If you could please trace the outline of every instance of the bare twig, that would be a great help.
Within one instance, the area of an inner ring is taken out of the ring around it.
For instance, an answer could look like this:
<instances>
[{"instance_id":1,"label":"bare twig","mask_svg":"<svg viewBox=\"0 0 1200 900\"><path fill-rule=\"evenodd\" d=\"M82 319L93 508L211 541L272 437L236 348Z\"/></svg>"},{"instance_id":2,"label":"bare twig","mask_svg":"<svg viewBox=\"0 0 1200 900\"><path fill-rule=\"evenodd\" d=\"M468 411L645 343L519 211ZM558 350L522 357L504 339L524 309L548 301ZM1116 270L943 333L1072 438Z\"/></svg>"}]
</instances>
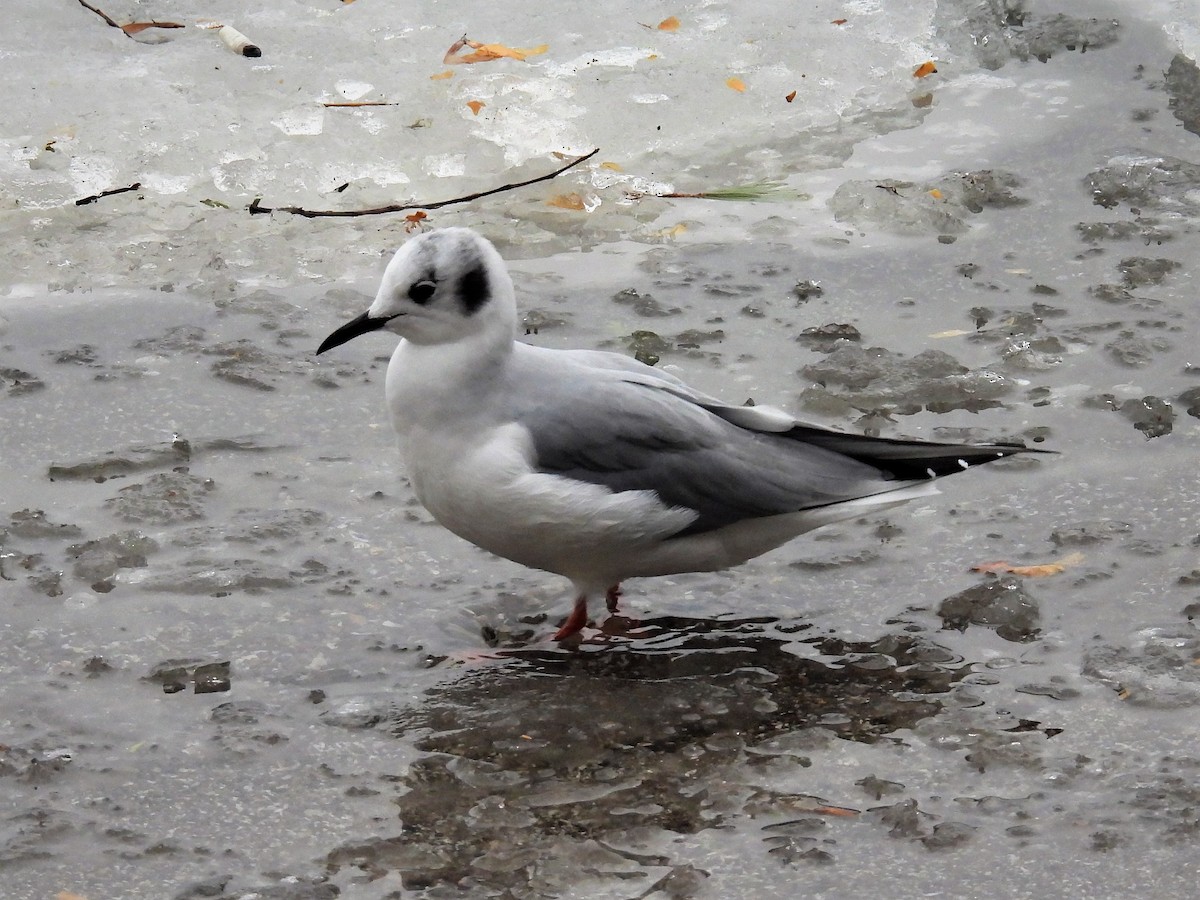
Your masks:
<instances>
[{"instance_id":1,"label":"bare twig","mask_svg":"<svg viewBox=\"0 0 1200 900\"><path fill-rule=\"evenodd\" d=\"M527 180L510 184L460 197L429 203L394 204L370 209L348 210L311 210L295 206L271 208L260 205L261 198L257 198L249 205L248 210L251 214L268 214L274 212L285 212L310 218L323 217L354 217L379 215L419 209L432 210L455 204L468 202L552 179L587 160L599 152L599 147L592 151L571 161L553 172Z\"/></svg>"},{"instance_id":2,"label":"bare twig","mask_svg":"<svg viewBox=\"0 0 1200 900\"><path fill-rule=\"evenodd\" d=\"M75 205L80 206L92 203L102 198L123 193L140 190L140 182L136 182L129 186L108 190L76 200Z\"/></svg>"},{"instance_id":3,"label":"bare twig","mask_svg":"<svg viewBox=\"0 0 1200 900\"><path fill-rule=\"evenodd\" d=\"M352 102L323 102L324 108L348 108L371 107L398 106L400 102L370 101L356 101Z\"/></svg>"},{"instance_id":4,"label":"bare twig","mask_svg":"<svg viewBox=\"0 0 1200 900\"><path fill-rule=\"evenodd\" d=\"M121 29L121 26L103 11L83 0L77 0L83 7L91 11L102 18L109 26L116 28Z\"/></svg>"}]
</instances>

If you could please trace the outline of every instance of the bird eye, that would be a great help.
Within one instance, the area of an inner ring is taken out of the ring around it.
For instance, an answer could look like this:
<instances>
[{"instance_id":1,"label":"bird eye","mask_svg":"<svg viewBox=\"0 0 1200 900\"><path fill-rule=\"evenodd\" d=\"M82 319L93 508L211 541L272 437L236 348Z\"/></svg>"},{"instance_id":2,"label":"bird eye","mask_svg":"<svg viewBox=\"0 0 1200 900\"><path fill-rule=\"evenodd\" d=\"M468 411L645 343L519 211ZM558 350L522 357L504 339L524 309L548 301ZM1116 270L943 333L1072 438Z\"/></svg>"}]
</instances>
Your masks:
<instances>
[{"instance_id":1,"label":"bird eye","mask_svg":"<svg viewBox=\"0 0 1200 900\"><path fill-rule=\"evenodd\" d=\"M437 286L436 282L425 280L414 283L408 290L408 297L414 302L422 305L429 301L432 296L436 292Z\"/></svg>"}]
</instances>

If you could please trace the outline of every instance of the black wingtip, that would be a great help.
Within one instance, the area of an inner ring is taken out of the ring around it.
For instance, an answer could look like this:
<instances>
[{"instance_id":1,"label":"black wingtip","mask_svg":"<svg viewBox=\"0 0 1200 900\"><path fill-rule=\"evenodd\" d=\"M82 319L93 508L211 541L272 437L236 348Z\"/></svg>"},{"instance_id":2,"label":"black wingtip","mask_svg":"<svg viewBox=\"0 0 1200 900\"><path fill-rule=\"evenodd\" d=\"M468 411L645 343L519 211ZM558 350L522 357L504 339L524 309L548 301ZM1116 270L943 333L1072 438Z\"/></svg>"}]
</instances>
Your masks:
<instances>
[{"instance_id":1,"label":"black wingtip","mask_svg":"<svg viewBox=\"0 0 1200 900\"><path fill-rule=\"evenodd\" d=\"M1019 454L1056 454L1053 450L1028 447L1019 443L1004 443L975 445L953 444L865 436L835 432L812 426L798 425L786 433L790 436L872 465L898 479L909 480L943 477L972 467Z\"/></svg>"},{"instance_id":2,"label":"black wingtip","mask_svg":"<svg viewBox=\"0 0 1200 900\"><path fill-rule=\"evenodd\" d=\"M389 316L379 317L370 317L369 313L365 312L338 328L323 340L316 352L317 355L347 342L363 334L380 329L393 317Z\"/></svg>"}]
</instances>

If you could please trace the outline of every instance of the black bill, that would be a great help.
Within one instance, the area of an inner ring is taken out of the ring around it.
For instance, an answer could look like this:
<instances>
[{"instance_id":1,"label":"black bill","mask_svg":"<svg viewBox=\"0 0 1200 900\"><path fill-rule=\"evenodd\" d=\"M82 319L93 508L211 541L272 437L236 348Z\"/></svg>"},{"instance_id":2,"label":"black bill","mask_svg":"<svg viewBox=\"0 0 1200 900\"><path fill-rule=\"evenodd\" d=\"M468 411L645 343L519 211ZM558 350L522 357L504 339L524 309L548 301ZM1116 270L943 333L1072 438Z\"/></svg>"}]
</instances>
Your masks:
<instances>
[{"instance_id":1,"label":"black bill","mask_svg":"<svg viewBox=\"0 0 1200 900\"><path fill-rule=\"evenodd\" d=\"M367 313L363 313L335 330L322 342L316 351L318 355L324 352L347 342L359 336L382 328L394 316L372 317Z\"/></svg>"}]
</instances>

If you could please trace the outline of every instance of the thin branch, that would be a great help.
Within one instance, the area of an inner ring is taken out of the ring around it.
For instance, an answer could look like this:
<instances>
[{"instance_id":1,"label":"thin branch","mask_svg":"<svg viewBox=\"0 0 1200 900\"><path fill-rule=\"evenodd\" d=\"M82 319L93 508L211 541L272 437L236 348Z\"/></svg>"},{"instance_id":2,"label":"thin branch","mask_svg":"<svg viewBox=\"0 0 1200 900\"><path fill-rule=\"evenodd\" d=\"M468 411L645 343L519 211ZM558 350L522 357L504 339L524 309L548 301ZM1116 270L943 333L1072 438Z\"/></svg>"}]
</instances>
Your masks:
<instances>
[{"instance_id":1,"label":"thin branch","mask_svg":"<svg viewBox=\"0 0 1200 900\"><path fill-rule=\"evenodd\" d=\"M402 105L398 102L372 101L356 101L352 102L324 102L322 105L326 108L347 108L378 107L395 106Z\"/></svg>"},{"instance_id":2,"label":"thin branch","mask_svg":"<svg viewBox=\"0 0 1200 900\"><path fill-rule=\"evenodd\" d=\"M123 30L120 25L104 12L96 7L83 0L77 0L83 7L91 11L102 18L109 26Z\"/></svg>"},{"instance_id":3,"label":"thin branch","mask_svg":"<svg viewBox=\"0 0 1200 900\"><path fill-rule=\"evenodd\" d=\"M92 203L102 198L133 191L139 190L141 186L140 182L136 182L129 186L108 190L76 200L75 205L80 206Z\"/></svg>"},{"instance_id":4,"label":"thin branch","mask_svg":"<svg viewBox=\"0 0 1200 900\"><path fill-rule=\"evenodd\" d=\"M295 206L271 208L260 205L261 198L257 198L249 205L248 210L251 214L268 214L274 212L285 212L310 218L323 217L354 217L380 215L418 209L432 210L455 204L468 202L552 179L589 159L599 152L599 147L592 151L571 161L553 172L520 182L506 184L499 187L456 198L430 203L394 204L377 208L353 210L311 210Z\"/></svg>"}]
</instances>

